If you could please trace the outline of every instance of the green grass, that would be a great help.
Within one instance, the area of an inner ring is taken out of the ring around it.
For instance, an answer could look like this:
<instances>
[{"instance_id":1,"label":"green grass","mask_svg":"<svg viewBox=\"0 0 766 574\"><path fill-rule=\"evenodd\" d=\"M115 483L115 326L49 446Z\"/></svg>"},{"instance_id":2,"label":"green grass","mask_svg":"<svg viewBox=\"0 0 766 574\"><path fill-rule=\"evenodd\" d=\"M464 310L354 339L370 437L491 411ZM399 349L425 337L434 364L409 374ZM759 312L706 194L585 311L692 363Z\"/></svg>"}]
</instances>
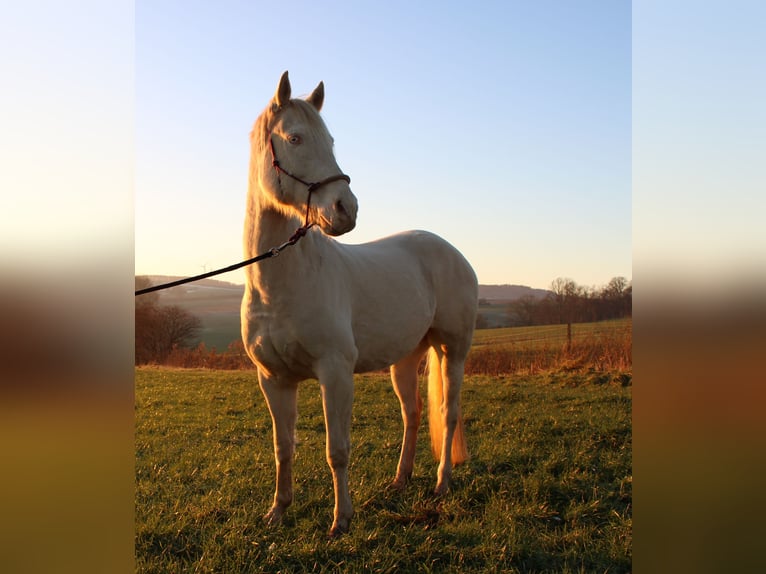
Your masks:
<instances>
[{"instance_id":1,"label":"green grass","mask_svg":"<svg viewBox=\"0 0 766 574\"><path fill-rule=\"evenodd\" d=\"M280 527L271 530L260 521L273 496L274 474L270 420L253 371L222 371L140 368L136 370L136 565L139 572L611 572L630 572L632 549L631 387L629 374L582 372L512 376L469 376L464 384L463 405L471 460L455 469L453 491L441 501L431 496L437 467L430 454L426 422L422 425L413 480L402 494L385 490L395 472L401 437L399 406L386 375L360 375L356 382L350 486L356 512L350 533L332 542L325 538L332 519L332 481L324 456L324 424L317 382L305 382L300 391L294 501Z\"/></svg>"},{"instance_id":2,"label":"green grass","mask_svg":"<svg viewBox=\"0 0 766 574\"><path fill-rule=\"evenodd\" d=\"M241 340L240 329L240 318L238 310L237 313L200 315L200 319L202 323L202 328L199 334L198 339L206 345L209 349L215 348L219 352L225 352L227 348L232 342Z\"/></svg>"}]
</instances>

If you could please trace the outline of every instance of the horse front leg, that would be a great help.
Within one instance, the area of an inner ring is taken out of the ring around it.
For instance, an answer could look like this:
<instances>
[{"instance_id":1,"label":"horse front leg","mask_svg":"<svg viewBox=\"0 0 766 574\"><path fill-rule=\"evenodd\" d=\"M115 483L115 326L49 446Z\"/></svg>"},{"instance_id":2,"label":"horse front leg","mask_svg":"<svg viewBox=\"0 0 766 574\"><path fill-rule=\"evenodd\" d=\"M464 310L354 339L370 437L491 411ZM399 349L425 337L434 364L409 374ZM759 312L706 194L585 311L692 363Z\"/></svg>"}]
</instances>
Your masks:
<instances>
[{"instance_id":1,"label":"horse front leg","mask_svg":"<svg viewBox=\"0 0 766 574\"><path fill-rule=\"evenodd\" d=\"M264 516L264 520L271 526L280 523L285 510L293 501L293 488L292 467L295 444L295 427L297 415L297 383L291 382L284 382L265 376L259 370L259 384L267 403L272 419L274 448L276 464L276 487L273 503L268 513Z\"/></svg>"},{"instance_id":2,"label":"horse front leg","mask_svg":"<svg viewBox=\"0 0 766 574\"><path fill-rule=\"evenodd\" d=\"M336 537L348 531L353 514L353 509L348 486L348 469L350 454L350 430L353 400L353 369L348 368L326 368L321 370L319 377L322 394L326 428L326 456L333 478L335 502L333 523L329 533L330 537Z\"/></svg>"}]
</instances>

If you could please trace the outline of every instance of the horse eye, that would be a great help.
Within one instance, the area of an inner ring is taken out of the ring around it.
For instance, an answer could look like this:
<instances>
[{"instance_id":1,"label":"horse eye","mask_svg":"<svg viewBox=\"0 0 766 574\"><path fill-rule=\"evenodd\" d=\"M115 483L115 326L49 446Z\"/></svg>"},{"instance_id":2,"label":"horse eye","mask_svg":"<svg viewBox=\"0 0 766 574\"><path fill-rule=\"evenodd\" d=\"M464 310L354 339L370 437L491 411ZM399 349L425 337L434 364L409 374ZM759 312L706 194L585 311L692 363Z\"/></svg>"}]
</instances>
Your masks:
<instances>
[{"instance_id":1,"label":"horse eye","mask_svg":"<svg viewBox=\"0 0 766 574\"><path fill-rule=\"evenodd\" d=\"M296 134L293 134L288 136L288 141L290 144L297 145L301 143L302 141L300 136Z\"/></svg>"}]
</instances>

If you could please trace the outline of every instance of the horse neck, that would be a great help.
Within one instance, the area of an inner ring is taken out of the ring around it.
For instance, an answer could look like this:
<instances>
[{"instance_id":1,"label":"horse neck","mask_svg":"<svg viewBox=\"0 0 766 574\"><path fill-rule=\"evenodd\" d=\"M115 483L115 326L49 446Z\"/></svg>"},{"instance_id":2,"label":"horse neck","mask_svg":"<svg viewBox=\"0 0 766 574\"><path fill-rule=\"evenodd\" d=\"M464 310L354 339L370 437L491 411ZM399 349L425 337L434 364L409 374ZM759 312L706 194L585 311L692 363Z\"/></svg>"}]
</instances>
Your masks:
<instances>
[{"instance_id":1,"label":"horse neck","mask_svg":"<svg viewBox=\"0 0 766 574\"><path fill-rule=\"evenodd\" d=\"M247 214L245 219L244 242L244 253L246 258L253 258L285 243L303 223L299 218L288 216L271 206L263 205L256 194L251 192L248 199ZM248 266L245 271L250 284L262 291L286 288L283 284L295 281L295 277L301 277L307 266L307 259L314 248L315 238L310 233L286 250L280 258L279 265L270 265L268 260Z\"/></svg>"}]
</instances>

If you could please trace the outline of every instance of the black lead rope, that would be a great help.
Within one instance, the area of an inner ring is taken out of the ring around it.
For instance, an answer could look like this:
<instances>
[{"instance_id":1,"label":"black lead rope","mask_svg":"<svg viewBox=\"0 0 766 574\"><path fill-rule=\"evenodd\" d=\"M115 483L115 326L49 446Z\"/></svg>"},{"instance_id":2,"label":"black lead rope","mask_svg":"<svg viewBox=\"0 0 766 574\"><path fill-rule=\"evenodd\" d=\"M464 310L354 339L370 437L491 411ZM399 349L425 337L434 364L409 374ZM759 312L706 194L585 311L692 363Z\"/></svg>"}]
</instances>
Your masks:
<instances>
[{"instance_id":1,"label":"black lead rope","mask_svg":"<svg viewBox=\"0 0 766 574\"><path fill-rule=\"evenodd\" d=\"M296 243L299 239L305 235L308 230L312 225L300 227L293 235L290 239L278 247L273 248L268 251L250 259L223 268L198 275L169 282L164 284L156 285L135 291L135 296L170 288L210 277L232 271L257 262L270 258L278 256L284 249Z\"/></svg>"}]
</instances>

